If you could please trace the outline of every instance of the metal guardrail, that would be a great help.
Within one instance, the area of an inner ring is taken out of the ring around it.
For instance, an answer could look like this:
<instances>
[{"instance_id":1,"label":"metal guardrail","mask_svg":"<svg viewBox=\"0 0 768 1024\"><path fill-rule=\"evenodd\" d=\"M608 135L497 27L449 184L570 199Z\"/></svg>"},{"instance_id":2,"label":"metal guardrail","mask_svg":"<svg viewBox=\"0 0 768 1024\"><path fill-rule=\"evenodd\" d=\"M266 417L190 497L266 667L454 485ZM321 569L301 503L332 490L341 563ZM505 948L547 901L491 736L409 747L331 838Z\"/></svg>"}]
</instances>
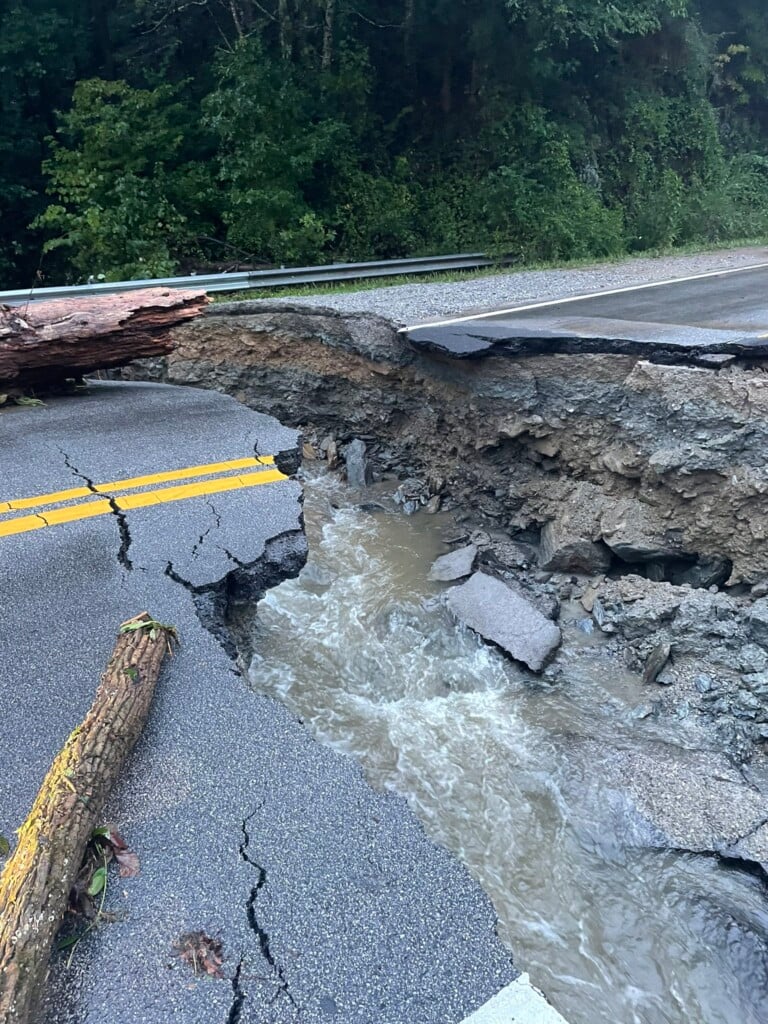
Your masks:
<instances>
[{"instance_id":1,"label":"metal guardrail","mask_svg":"<svg viewBox=\"0 0 768 1024\"><path fill-rule=\"evenodd\" d=\"M214 274L117 282L99 282L83 285L59 287L47 287L0 292L0 304L17 305L39 300L114 294L152 287L179 289L185 288L200 289L210 292L223 292L262 288L277 288L308 284L323 284L398 275L411 275L487 267L503 261L492 260L483 254L456 254L437 257L424 257L367 262Z\"/></svg>"}]
</instances>

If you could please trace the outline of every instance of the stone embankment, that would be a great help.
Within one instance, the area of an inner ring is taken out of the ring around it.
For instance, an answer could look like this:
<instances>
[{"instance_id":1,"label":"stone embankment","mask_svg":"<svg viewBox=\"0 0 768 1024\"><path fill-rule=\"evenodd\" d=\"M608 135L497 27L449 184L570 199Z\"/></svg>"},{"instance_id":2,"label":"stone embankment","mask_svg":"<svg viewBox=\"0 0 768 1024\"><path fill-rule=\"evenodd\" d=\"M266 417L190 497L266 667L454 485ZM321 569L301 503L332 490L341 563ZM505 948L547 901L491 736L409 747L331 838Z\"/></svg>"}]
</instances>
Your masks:
<instances>
[{"instance_id":1,"label":"stone embankment","mask_svg":"<svg viewBox=\"0 0 768 1024\"><path fill-rule=\"evenodd\" d=\"M476 545L475 569L504 581L546 616L552 632L574 617L574 606L604 638L605 651L638 673L638 718L665 718L696 727L697 745L711 754L664 776L671 805L696 791L693 776L723 772L743 794L744 814L726 828L710 806L695 835L652 813L653 797L634 791L633 805L671 845L726 853L768 863L768 832L751 799L766 783L764 748L768 730L768 501L768 377L762 363L735 359L728 365L661 364L627 353L506 355L464 361L414 348L392 323L380 317L271 301L215 305L203 318L175 330L176 349L168 358L135 365L133 376L221 390L304 431L323 451L342 454L354 439L364 441L378 477L403 480L397 492L404 509L452 510L465 529L455 543ZM548 680L567 679L568 637L559 655L543 671ZM612 761L618 778L630 775L618 751ZM534 654L530 667L541 669L547 660ZM359 446L350 455L361 473Z\"/></svg>"}]
</instances>

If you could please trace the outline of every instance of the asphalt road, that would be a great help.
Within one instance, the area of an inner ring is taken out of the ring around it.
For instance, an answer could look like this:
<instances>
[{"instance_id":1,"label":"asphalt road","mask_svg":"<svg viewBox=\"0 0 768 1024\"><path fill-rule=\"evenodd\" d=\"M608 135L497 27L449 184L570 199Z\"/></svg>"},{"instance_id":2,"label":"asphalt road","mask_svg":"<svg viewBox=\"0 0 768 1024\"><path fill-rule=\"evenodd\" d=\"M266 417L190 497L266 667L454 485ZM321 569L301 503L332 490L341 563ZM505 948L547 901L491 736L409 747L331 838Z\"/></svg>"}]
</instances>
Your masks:
<instances>
[{"instance_id":1,"label":"asphalt road","mask_svg":"<svg viewBox=\"0 0 768 1024\"><path fill-rule=\"evenodd\" d=\"M572 352L633 352L644 356L662 352L683 360L720 355L768 356L768 263L757 266L657 284L632 287L612 292L534 304L503 310L493 310L407 329L408 336L415 345L466 358L502 351L513 354L553 351Z\"/></svg>"},{"instance_id":2,"label":"asphalt road","mask_svg":"<svg viewBox=\"0 0 768 1024\"><path fill-rule=\"evenodd\" d=\"M250 691L222 645L222 612L231 593L259 590L300 569L305 556L300 485L282 474L296 467L297 434L217 393L143 384L93 384L85 396L50 399L45 408L0 408L0 832L10 838L25 816L50 761L88 708L121 622L143 610L179 628L182 646L164 671L146 730L104 817L118 827L142 861L137 879L110 878L107 903L118 919L93 930L75 949L70 968L64 955L55 956L44 1011L46 1024L156 1024L173 1019L181 1024L341 1021L356 1024L455 1024L516 977L508 953L496 939L494 914L487 898L452 856L430 843L402 800L370 790L355 762L319 745L282 706ZM180 934L200 930L222 941L225 979L197 978L172 950ZM201 623L196 604L219 632L219 639Z\"/></svg>"}]
</instances>

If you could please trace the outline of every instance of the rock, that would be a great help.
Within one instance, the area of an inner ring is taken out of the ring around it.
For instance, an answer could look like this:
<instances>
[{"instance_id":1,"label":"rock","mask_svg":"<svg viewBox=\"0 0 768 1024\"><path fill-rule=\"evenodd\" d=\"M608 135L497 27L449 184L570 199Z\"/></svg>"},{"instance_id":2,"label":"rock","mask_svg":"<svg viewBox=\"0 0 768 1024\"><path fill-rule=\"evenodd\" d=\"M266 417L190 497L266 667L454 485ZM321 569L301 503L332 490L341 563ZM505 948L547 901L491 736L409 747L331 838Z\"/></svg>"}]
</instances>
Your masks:
<instances>
[{"instance_id":1,"label":"rock","mask_svg":"<svg viewBox=\"0 0 768 1024\"><path fill-rule=\"evenodd\" d=\"M664 686L671 686L676 682L676 678L672 670L666 667L656 676L655 682L659 685Z\"/></svg>"},{"instance_id":2,"label":"rock","mask_svg":"<svg viewBox=\"0 0 768 1024\"><path fill-rule=\"evenodd\" d=\"M400 483L393 496L395 503L401 505L403 512L407 515L413 514L428 503L430 496L428 487L425 481L417 478L409 477Z\"/></svg>"},{"instance_id":3,"label":"rock","mask_svg":"<svg viewBox=\"0 0 768 1024\"><path fill-rule=\"evenodd\" d=\"M713 682L711 677L705 674L698 674L694 680L694 685L697 691L701 694L711 691L713 687Z\"/></svg>"},{"instance_id":4,"label":"rock","mask_svg":"<svg viewBox=\"0 0 768 1024\"><path fill-rule=\"evenodd\" d=\"M749 626L752 637L759 643L764 644L768 644L768 597L762 597L753 603L749 616Z\"/></svg>"},{"instance_id":5,"label":"rock","mask_svg":"<svg viewBox=\"0 0 768 1024\"><path fill-rule=\"evenodd\" d=\"M607 623L606 613L602 603L596 595L592 600L592 615L599 628L604 629Z\"/></svg>"},{"instance_id":6,"label":"rock","mask_svg":"<svg viewBox=\"0 0 768 1024\"><path fill-rule=\"evenodd\" d=\"M478 542L473 535L470 539L480 548L480 565L489 567L493 570L492 574L498 575L506 571L516 572L521 569L527 570L537 562L537 551L533 546L515 541L500 533L490 537L478 530L478 535L486 537L485 541Z\"/></svg>"},{"instance_id":7,"label":"rock","mask_svg":"<svg viewBox=\"0 0 768 1024\"><path fill-rule=\"evenodd\" d=\"M696 588L707 589L711 587L720 587L729 579L732 569L732 563L729 559L717 555L705 558L699 558L695 564L680 571L670 573L669 580L676 585L689 585Z\"/></svg>"},{"instance_id":8,"label":"rock","mask_svg":"<svg viewBox=\"0 0 768 1024\"><path fill-rule=\"evenodd\" d=\"M601 778L603 785L621 793L626 803L618 803L614 810L615 820L623 840L640 845L745 857L745 841L761 832L759 840L751 844L749 859L765 865L768 860L768 831L765 827L765 798L755 787L746 783L740 772L723 755L711 750L691 750L659 742L612 747L609 742L573 739L569 740L573 756L590 765L590 771Z\"/></svg>"},{"instance_id":9,"label":"rock","mask_svg":"<svg viewBox=\"0 0 768 1024\"><path fill-rule=\"evenodd\" d=\"M661 562L680 557L683 552L680 531L668 528L644 502L628 499L623 499L614 503L603 514L600 525L602 538L613 553L624 561L632 563Z\"/></svg>"},{"instance_id":10,"label":"rock","mask_svg":"<svg viewBox=\"0 0 768 1024\"><path fill-rule=\"evenodd\" d=\"M304 588L318 594L324 593L332 584L335 577L328 571L313 562L307 562L301 572L299 578L300 582Z\"/></svg>"},{"instance_id":11,"label":"rock","mask_svg":"<svg viewBox=\"0 0 768 1024\"><path fill-rule=\"evenodd\" d=\"M644 703L633 708L628 717L638 720L644 720L650 717L657 717L661 709L661 701L657 700Z\"/></svg>"},{"instance_id":12,"label":"rock","mask_svg":"<svg viewBox=\"0 0 768 1024\"><path fill-rule=\"evenodd\" d=\"M424 511L428 514L435 514L440 511L441 503L441 499L440 495L435 494L429 500L424 507Z\"/></svg>"},{"instance_id":13,"label":"rock","mask_svg":"<svg viewBox=\"0 0 768 1024\"><path fill-rule=\"evenodd\" d=\"M471 533L470 539L471 543L475 544L478 548L483 547L488 547L491 543L491 539L490 534L482 530L476 530Z\"/></svg>"},{"instance_id":14,"label":"rock","mask_svg":"<svg viewBox=\"0 0 768 1024\"><path fill-rule=\"evenodd\" d=\"M595 600L597 599L603 579L601 578L592 581L580 597L580 601L583 607L587 612L592 613Z\"/></svg>"},{"instance_id":15,"label":"rock","mask_svg":"<svg viewBox=\"0 0 768 1024\"><path fill-rule=\"evenodd\" d=\"M534 671L539 673L561 642L560 630L523 597L500 581L477 571L464 585L452 589L448 595L448 605L459 619L486 639L498 645L514 659L522 662Z\"/></svg>"},{"instance_id":16,"label":"rock","mask_svg":"<svg viewBox=\"0 0 768 1024\"><path fill-rule=\"evenodd\" d=\"M585 537L572 527L569 517L563 516L546 524L541 532L540 561L540 569L555 571L574 571L588 573L605 572L610 567L611 555L606 545L593 542L589 537Z\"/></svg>"},{"instance_id":17,"label":"rock","mask_svg":"<svg viewBox=\"0 0 768 1024\"><path fill-rule=\"evenodd\" d=\"M328 468L332 470L336 469L340 462L337 443L332 437L328 437L323 442L321 446L321 451L323 451L328 464Z\"/></svg>"},{"instance_id":18,"label":"rock","mask_svg":"<svg viewBox=\"0 0 768 1024\"><path fill-rule=\"evenodd\" d=\"M643 683L648 684L656 681L670 657L672 649L670 643L661 643L656 646L648 657L643 675ZM662 685L670 685L666 683Z\"/></svg>"},{"instance_id":19,"label":"rock","mask_svg":"<svg viewBox=\"0 0 768 1024\"><path fill-rule=\"evenodd\" d=\"M468 545L440 557L434 562L430 570L428 578L433 581L448 582L454 581L471 575L478 550L475 545Z\"/></svg>"},{"instance_id":20,"label":"rock","mask_svg":"<svg viewBox=\"0 0 768 1024\"><path fill-rule=\"evenodd\" d=\"M350 487L360 490L371 484L373 480L372 470L366 456L367 449L365 443L359 439L354 439L347 447L345 454L347 481Z\"/></svg>"}]
</instances>

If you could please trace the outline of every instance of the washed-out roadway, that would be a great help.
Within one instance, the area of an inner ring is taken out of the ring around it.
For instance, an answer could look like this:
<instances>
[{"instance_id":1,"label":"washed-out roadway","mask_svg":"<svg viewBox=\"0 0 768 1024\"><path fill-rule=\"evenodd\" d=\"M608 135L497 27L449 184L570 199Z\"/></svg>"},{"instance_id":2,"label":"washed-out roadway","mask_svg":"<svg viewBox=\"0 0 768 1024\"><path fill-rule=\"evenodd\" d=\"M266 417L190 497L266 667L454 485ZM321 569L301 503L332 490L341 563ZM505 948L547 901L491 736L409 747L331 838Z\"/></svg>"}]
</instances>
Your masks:
<instances>
[{"instance_id":1,"label":"washed-out roadway","mask_svg":"<svg viewBox=\"0 0 768 1024\"><path fill-rule=\"evenodd\" d=\"M106 905L117 920L97 926L73 951L54 956L43 1016L47 1024L152 1024L173 1019L183 1024L343 1021L348 1024L456 1024L516 977L509 953L497 939L491 903L454 858L429 841L401 798L371 790L356 763L317 744L297 720L273 700L251 692L225 647L220 618L229 592L257 592L300 570L305 554L299 483L287 479L121 510L119 493L107 513L0 536L0 696L0 832L10 838L24 818L52 758L89 707L121 622L143 610L178 628L182 644L163 672L148 724L106 813L142 860L137 879L110 878ZM89 492L54 507L104 501L99 484L271 455L289 476L296 465L297 433L216 393L151 385L99 383L82 396L50 399L44 408L0 409L0 503L75 489ZM173 951L180 934L200 930L223 942L224 979L197 976ZM177 485L161 482L133 489L134 495ZM31 512L5 509L0 524ZM200 606L217 637L197 617L194 590ZM243 472L236 469L203 476L212 481Z\"/></svg>"}]
</instances>

